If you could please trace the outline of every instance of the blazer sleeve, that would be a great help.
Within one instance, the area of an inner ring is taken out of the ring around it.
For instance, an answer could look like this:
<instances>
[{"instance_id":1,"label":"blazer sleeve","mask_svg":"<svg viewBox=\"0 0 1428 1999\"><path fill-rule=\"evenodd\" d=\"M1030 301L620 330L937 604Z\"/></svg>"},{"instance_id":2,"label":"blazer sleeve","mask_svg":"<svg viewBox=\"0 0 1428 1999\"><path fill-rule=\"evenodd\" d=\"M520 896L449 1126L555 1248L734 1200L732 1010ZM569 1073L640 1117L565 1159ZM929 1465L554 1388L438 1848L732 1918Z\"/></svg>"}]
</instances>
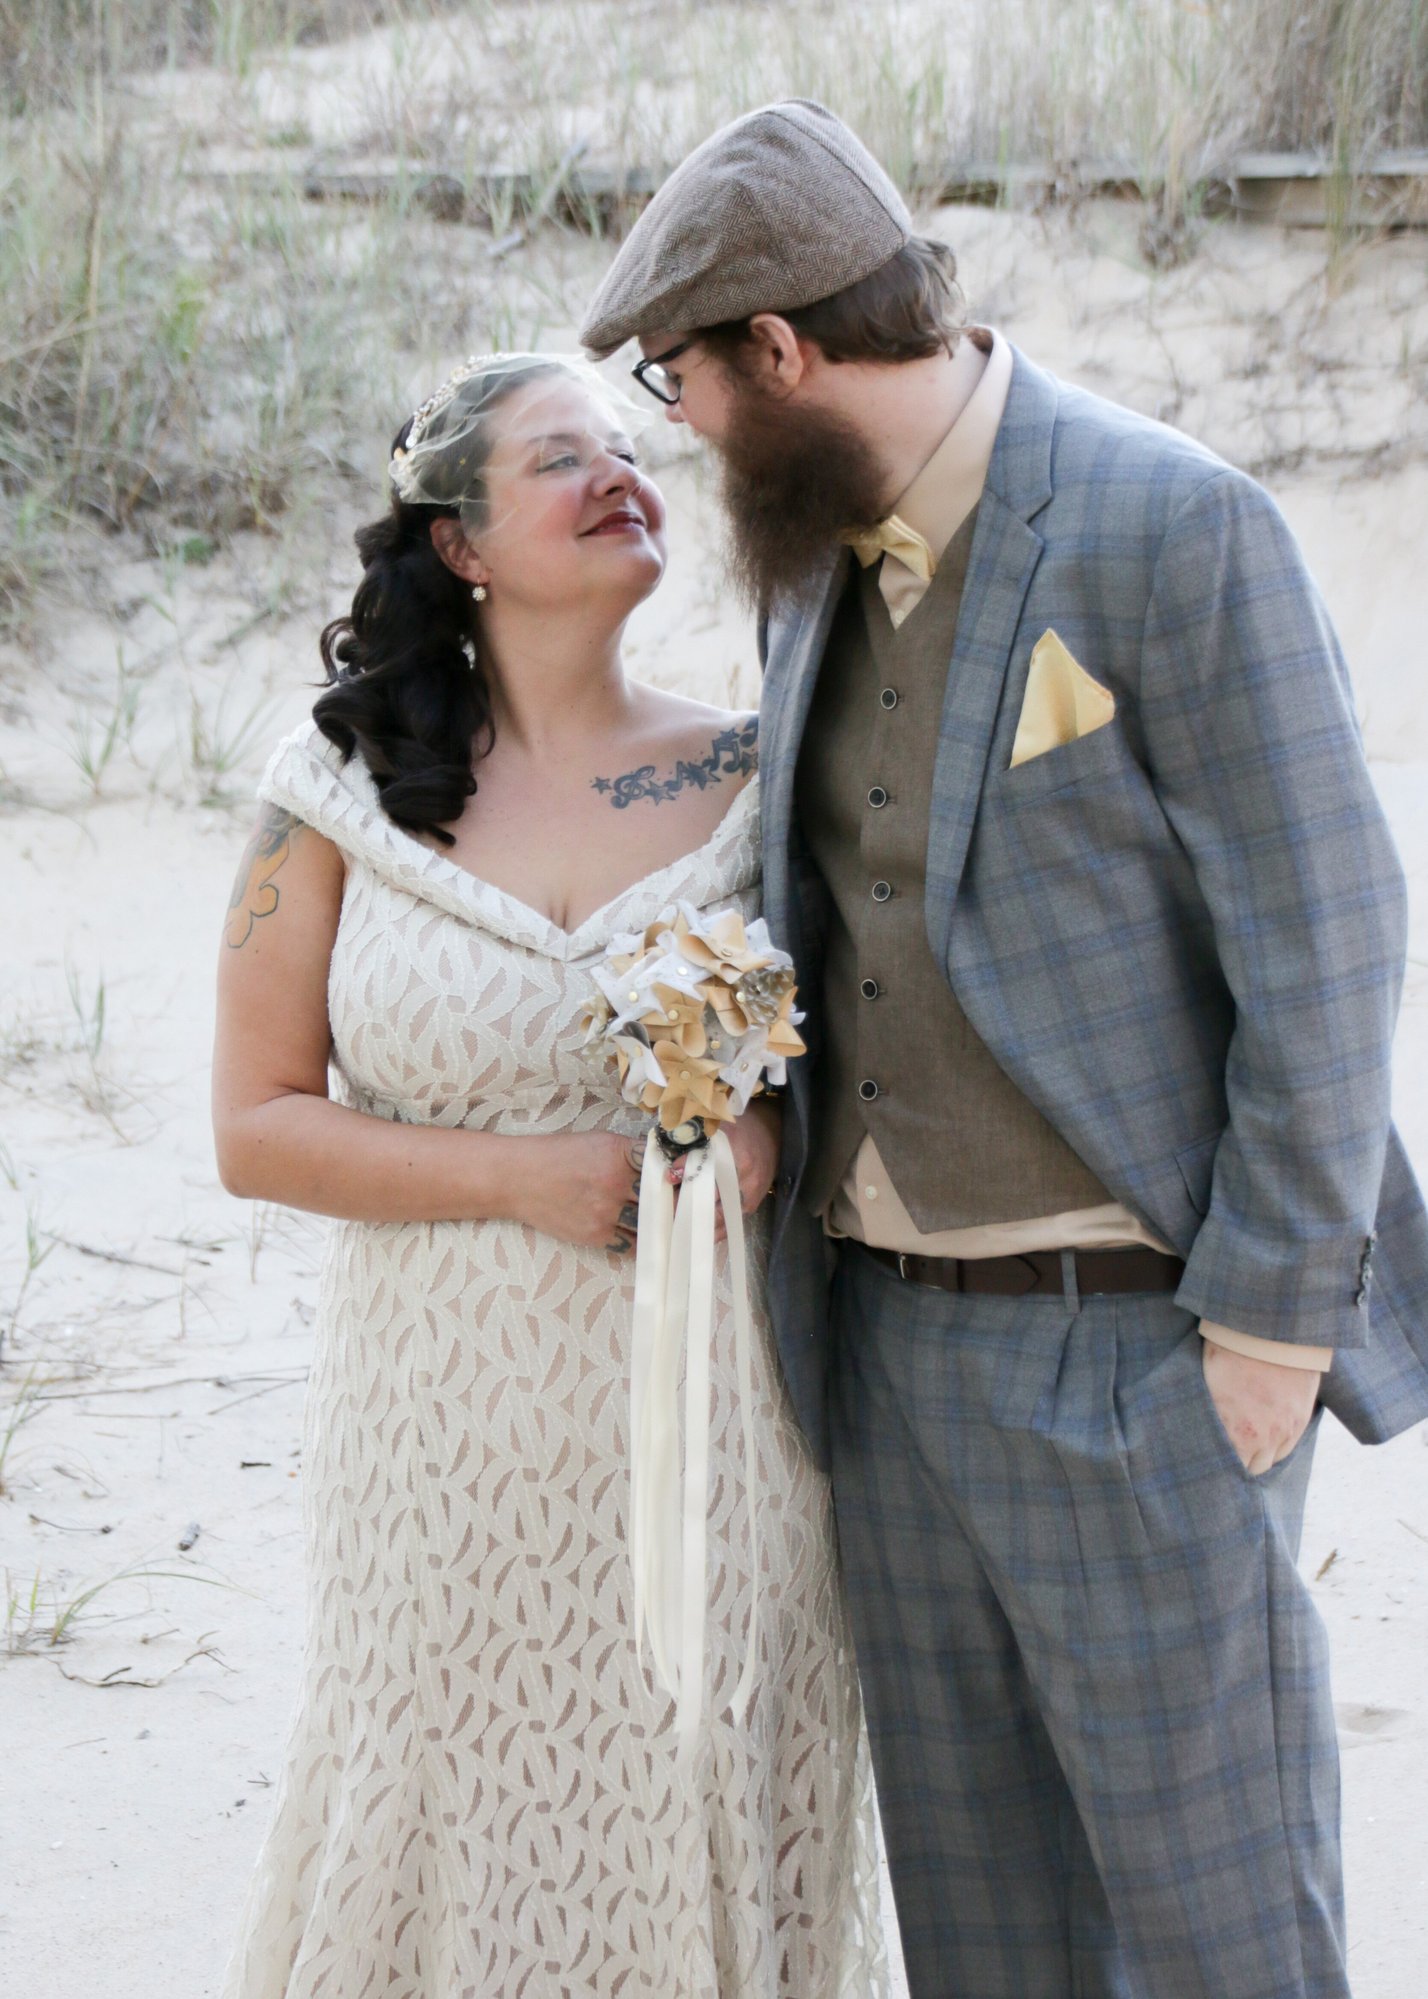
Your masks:
<instances>
[{"instance_id":1,"label":"blazer sleeve","mask_svg":"<svg viewBox=\"0 0 1428 1999\"><path fill-rule=\"evenodd\" d=\"M1162 808L1188 853L1212 918L1219 960L1236 1008L1226 1074L1228 1121L1216 1153L1208 1212L1188 1259L1177 1302L1201 1317L1260 1337L1339 1348L1366 1340L1368 1275L1390 1120L1390 1053L1406 954L1406 895L1402 870L1370 779L1341 650L1297 545L1273 502L1253 481L1227 468L1210 476L1178 508L1159 551L1143 637L1141 704L1146 750Z\"/></svg>"}]
</instances>

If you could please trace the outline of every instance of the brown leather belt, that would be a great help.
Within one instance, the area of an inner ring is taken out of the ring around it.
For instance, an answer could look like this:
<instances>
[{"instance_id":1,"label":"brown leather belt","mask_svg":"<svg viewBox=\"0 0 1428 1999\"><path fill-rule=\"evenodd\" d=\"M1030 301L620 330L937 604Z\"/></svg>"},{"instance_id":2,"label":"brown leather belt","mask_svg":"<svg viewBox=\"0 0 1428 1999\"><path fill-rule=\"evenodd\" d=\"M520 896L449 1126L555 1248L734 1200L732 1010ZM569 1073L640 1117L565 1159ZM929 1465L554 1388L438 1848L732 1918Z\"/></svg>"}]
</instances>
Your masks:
<instances>
[{"instance_id":1,"label":"brown leather belt","mask_svg":"<svg viewBox=\"0 0 1428 1999\"><path fill-rule=\"evenodd\" d=\"M905 1280L958 1293L1007 1296L1062 1294L1064 1287L1061 1250L974 1259L938 1258L858 1245L864 1252ZM1080 1296L1176 1291L1186 1266L1180 1258L1142 1246L1116 1249L1073 1251L1077 1291Z\"/></svg>"}]
</instances>

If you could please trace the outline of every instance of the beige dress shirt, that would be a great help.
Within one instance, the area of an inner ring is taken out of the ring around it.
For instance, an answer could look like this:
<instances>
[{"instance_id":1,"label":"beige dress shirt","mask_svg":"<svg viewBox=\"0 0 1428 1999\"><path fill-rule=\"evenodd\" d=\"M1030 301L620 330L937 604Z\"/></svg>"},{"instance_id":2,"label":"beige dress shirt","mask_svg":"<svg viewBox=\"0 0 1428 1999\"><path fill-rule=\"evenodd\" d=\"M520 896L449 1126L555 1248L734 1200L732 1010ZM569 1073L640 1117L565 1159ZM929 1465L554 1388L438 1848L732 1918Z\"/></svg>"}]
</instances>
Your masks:
<instances>
[{"instance_id":1,"label":"beige dress shirt","mask_svg":"<svg viewBox=\"0 0 1428 1999\"><path fill-rule=\"evenodd\" d=\"M1063 1248L1110 1248L1143 1244L1166 1252L1166 1246L1121 1204L1113 1202L1073 1212L923 1234L919 1232L898 1195L870 1136L865 1138L825 1214L824 1225L829 1235L850 1237L874 1247L938 1257L978 1258ZM935 564L980 500L1012 378L1012 354L1003 337L990 329L990 353L963 337L954 354L956 416L939 447L894 506L896 521L926 542ZM1265 1340L1202 1321L1201 1333L1213 1342L1249 1356L1298 1367L1327 1368L1332 1349ZM895 626L900 624L920 599L929 582L891 552L882 556L877 585Z\"/></svg>"}]
</instances>

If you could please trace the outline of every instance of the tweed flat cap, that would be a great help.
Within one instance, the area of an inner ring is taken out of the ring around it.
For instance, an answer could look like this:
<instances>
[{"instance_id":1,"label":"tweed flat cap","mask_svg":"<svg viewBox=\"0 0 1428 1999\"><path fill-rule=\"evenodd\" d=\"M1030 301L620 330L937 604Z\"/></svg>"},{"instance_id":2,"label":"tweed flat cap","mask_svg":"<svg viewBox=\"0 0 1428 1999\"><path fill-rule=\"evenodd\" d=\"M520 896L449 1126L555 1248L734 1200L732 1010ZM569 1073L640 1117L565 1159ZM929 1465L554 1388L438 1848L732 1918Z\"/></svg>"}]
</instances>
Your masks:
<instances>
[{"instance_id":1,"label":"tweed flat cap","mask_svg":"<svg viewBox=\"0 0 1428 1999\"><path fill-rule=\"evenodd\" d=\"M827 109L811 100L792 99L765 106L726 125L691 153L666 180L622 246L584 320L581 343L602 358L636 334L691 329L766 311L792 310L833 294L885 264L912 237L912 220L893 183L852 131Z\"/></svg>"}]
</instances>

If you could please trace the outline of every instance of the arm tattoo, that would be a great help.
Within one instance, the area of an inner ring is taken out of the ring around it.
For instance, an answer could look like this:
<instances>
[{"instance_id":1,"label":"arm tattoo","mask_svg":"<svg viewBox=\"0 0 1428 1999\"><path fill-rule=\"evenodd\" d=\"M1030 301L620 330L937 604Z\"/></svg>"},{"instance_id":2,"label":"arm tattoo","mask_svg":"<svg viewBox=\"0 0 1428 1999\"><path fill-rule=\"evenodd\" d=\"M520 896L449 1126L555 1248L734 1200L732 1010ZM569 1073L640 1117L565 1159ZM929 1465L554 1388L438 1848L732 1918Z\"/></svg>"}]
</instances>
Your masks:
<instances>
[{"instance_id":1,"label":"arm tattoo","mask_svg":"<svg viewBox=\"0 0 1428 1999\"><path fill-rule=\"evenodd\" d=\"M714 736L709 754L694 761L679 759L672 777L658 778L655 764L643 766L616 778L596 777L591 787L608 796L613 807L620 810L641 799L657 804L668 801L690 786L704 789L728 775L746 777L758 768L758 718L755 714Z\"/></svg>"},{"instance_id":2,"label":"arm tattoo","mask_svg":"<svg viewBox=\"0 0 1428 1999\"><path fill-rule=\"evenodd\" d=\"M247 942L256 921L275 912L281 897L273 879L287 858L303 822L279 808L267 804L243 856L228 907L224 936L228 948L239 949Z\"/></svg>"}]
</instances>

